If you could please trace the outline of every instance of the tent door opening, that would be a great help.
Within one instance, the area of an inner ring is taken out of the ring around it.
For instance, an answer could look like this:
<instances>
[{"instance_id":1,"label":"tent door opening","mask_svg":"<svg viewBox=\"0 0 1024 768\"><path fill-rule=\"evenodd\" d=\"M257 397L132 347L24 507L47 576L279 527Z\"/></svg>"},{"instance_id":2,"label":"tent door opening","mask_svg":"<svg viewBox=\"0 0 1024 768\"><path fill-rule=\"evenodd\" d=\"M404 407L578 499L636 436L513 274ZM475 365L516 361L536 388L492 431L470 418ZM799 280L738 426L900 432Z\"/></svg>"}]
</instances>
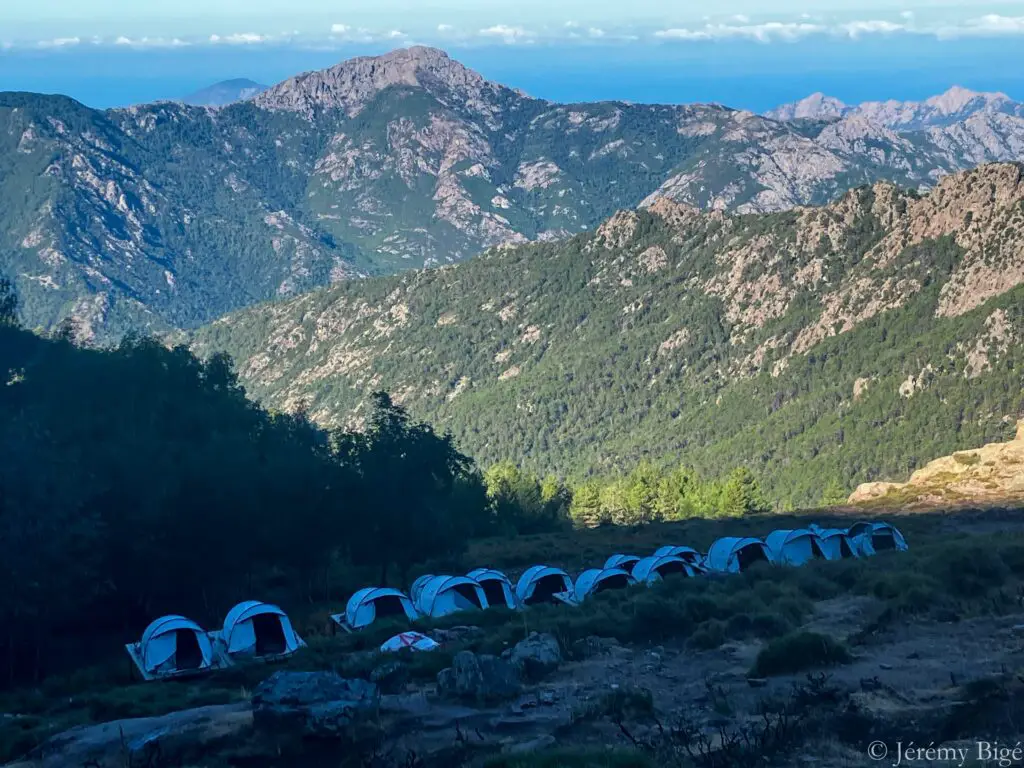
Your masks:
<instances>
[{"instance_id":1,"label":"tent door opening","mask_svg":"<svg viewBox=\"0 0 1024 768\"><path fill-rule=\"evenodd\" d=\"M669 562L657 568L656 571L663 579L669 576L677 575L681 575L685 577L689 575L685 563L675 562Z\"/></svg>"},{"instance_id":2,"label":"tent door opening","mask_svg":"<svg viewBox=\"0 0 1024 768\"><path fill-rule=\"evenodd\" d=\"M810 544L811 542L812 558L815 559L826 559L823 551L819 543L816 539L812 538Z\"/></svg>"},{"instance_id":3,"label":"tent door opening","mask_svg":"<svg viewBox=\"0 0 1024 768\"><path fill-rule=\"evenodd\" d=\"M542 578L536 582L532 596L526 602L527 605L531 605L552 602L556 602L553 595L561 593L566 591L566 586L562 577L555 574L551 574Z\"/></svg>"},{"instance_id":4,"label":"tent door opening","mask_svg":"<svg viewBox=\"0 0 1024 768\"><path fill-rule=\"evenodd\" d=\"M840 557L843 559L854 557L854 554L847 538L844 536L840 538Z\"/></svg>"},{"instance_id":5,"label":"tent door opening","mask_svg":"<svg viewBox=\"0 0 1024 768\"><path fill-rule=\"evenodd\" d=\"M280 617L274 614L261 614L252 618L254 634L256 639L255 652L257 656L275 655L284 653L287 648L283 625Z\"/></svg>"},{"instance_id":6,"label":"tent door opening","mask_svg":"<svg viewBox=\"0 0 1024 768\"><path fill-rule=\"evenodd\" d=\"M468 607L482 608L478 593L472 585L466 584L460 584L453 589L460 595L459 603Z\"/></svg>"},{"instance_id":7,"label":"tent door opening","mask_svg":"<svg viewBox=\"0 0 1024 768\"><path fill-rule=\"evenodd\" d=\"M375 614L377 618L402 617L406 616L405 610L401 599L393 595L389 595L374 600Z\"/></svg>"},{"instance_id":8,"label":"tent door opening","mask_svg":"<svg viewBox=\"0 0 1024 768\"><path fill-rule=\"evenodd\" d=\"M503 583L496 579L492 579L479 582L483 590L490 607L501 606L506 606L507 604Z\"/></svg>"},{"instance_id":9,"label":"tent door opening","mask_svg":"<svg viewBox=\"0 0 1024 768\"><path fill-rule=\"evenodd\" d=\"M175 631L175 667L180 670L193 670L201 668L204 662L203 654L195 632L191 630L180 629Z\"/></svg>"},{"instance_id":10,"label":"tent door opening","mask_svg":"<svg viewBox=\"0 0 1024 768\"><path fill-rule=\"evenodd\" d=\"M876 552L881 551L888 551L896 549L894 536L889 532L873 534L871 539L873 548Z\"/></svg>"},{"instance_id":11,"label":"tent door opening","mask_svg":"<svg viewBox=\"0 0 1024 768\"><path fill-rule=\"evenodd\" d=\"M595 593L600 593L606 591L620 589L627 587L630 583L628 577L624 575L614 575L600 581L595 588Z\"/></svg>"},{"instance_id":12,"label":"tent door opening","mask_svg":"<svg viewBox=\"0 0 1024 768\"><path fill-rule=\"evenodd\" d=\"M737 557L740 571L745 571L754 564L758 562L766 562L767 560L763 548L756 546L746 546L739 550Z\"/></svg>"}]
</instances>

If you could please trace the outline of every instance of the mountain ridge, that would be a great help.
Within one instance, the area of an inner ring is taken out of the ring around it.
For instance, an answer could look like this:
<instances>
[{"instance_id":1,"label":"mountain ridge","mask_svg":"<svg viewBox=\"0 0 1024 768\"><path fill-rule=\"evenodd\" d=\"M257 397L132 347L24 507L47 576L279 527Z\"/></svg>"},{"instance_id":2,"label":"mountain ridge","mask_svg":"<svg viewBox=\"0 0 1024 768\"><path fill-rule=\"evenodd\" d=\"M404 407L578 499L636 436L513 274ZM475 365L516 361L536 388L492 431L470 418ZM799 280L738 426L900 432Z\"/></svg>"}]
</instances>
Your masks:
<instances>
[{"instance_id":1,"label":"mountain ridge","mask_svg":"<svg viewBox=\"0 0 1024 768\"><path fill-rule=\"evenodd\" d=\"M838 99L819 92L798 101L782 105L766 112L764 116L781 121L799 119L822 120L841 119L853 116L862 117L879 126L903 131L945 127L951 122L962 121L979 113L1005 114L1024 119L1024 104L1015 101L1003 92L979 92L955 85L945 92L920 101L868 101L849 106Z\"/></svg>"},{"instance_id":2,"label":"mountain ridge","mask_svg":"<svg viewBox=\"0 0 1024 768\"><path fill-rule=\"evenodd\" d=\"M345 284L229 315L195 333L192 345L203 355L227 350L252 394L276 409L304 408L320 422L356 426L370 391L384 388L416 414L452 431L463 447L486 462L511 459L544 471L581 475L614 472L644 459L685 462L712 476L718 467L747 462L780 502L813 503L829 478L846 487L908 472L918 458L955 451L957 439L997 439L1024 411L1019 376L1024 325L1024 167L997 163L945 178L926 196L882 182L852 191L825 207L752 215L703 211L662 198L644 209L621 211L590 232L563 241L498 248L458 265Z\"/></svg>"},{"instance_id":3,"label":"mountain ridge","mask_svg":"<svg viewBox=\"0 0 1024 768\"><path fill-rule=\"evenodd\" d=\"M67 99L0 93L0 270L16 281L28 326L50 329L70 316L90 339L113 340L126 331L196 327L241 307L349 278L462 261L492 246L568 238L598 226L613 213L666 198L707 210L763 213L825 203L866 182L889 181L908 187L929 188L944 176L984 163L1024 158L1024 121L1010 114L982 112L946 127L910 132L881 128L866 119L782 122L716 105L554 104L489 81L437 49L418 47L357 59L285 80L252 99L214 108L161 103L97 112Z\"/></svg>"}]
</instances>

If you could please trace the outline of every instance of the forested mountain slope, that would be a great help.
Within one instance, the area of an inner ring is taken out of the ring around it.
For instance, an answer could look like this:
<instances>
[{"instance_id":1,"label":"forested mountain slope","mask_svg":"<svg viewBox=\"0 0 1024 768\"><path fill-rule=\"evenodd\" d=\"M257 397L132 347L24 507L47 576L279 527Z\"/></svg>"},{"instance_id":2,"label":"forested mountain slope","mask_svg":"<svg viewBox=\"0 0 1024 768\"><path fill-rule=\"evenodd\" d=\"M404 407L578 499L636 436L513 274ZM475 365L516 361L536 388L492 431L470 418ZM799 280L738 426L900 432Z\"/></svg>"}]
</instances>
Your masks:
<instances>
[{"instance_id":1,"label":"forested mountain slope","mask_svg":"<svg viewBox=\"0 0 1024 768\"><path fill-rule=\"evenodd\" d=\"M763 215L707 213L663 200L644 210L619 212L595 231L564 242L495 249L465 264L340 285L229 316L195 334L197 350L231 352L248 390L273 406L287 409L306 404L318 420L343 423L361 418L369 391L385 387L417 414L453 431L460 445L485 462L508 458L563 473L603 472L647 458L659 462L686 462L711 475L744 461L781 502L809 503L833 480L849 491L859 482L900 477L928 459L967 444L1006 437L1022 409L1024 298L1024 179L1019 165L995 164L945 179L926 197L885 184L852 191L830 206Z\"/></svg>"},{"instance_id":2,"label":"forested mountain slope","mask_svg":"<svg viewBox=\"0 0 1024 768\"><path fill-rule=\"evenodd\" d=\"M1022 158L1024 135L1020 117L999 113L979 132L970 118L934 129L901 132L863 120L782 122L716 105L553 104L489 81L435 49L414 47L294 77L246 101L216 109L164 103L105 111L92 110L67 98L18 93L0 94L0 270L17 283L26 325L50 327L69 315L78 320L84 337L112 338L129 329L192 328L233 309L355 276L459 261L497 244L562 239L593 228L615 211L667 199L716 210L763 212L828 202L855 186L885 179L915 188L982 162Z\"/></svg>"}]
</instances>

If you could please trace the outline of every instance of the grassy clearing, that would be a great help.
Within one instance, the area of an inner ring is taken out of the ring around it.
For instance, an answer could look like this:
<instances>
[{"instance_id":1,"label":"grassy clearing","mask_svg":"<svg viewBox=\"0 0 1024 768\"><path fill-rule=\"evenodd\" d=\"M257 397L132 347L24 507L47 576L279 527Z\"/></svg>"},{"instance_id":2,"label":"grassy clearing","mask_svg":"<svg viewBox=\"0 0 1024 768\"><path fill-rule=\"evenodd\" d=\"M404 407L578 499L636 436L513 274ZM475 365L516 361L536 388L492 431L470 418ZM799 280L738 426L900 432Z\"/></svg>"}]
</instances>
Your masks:
<instances>
[{"instance_id":1,"label":"grassy clearing","mask_svg":"<svg viewBox=\"0 0 1024 768\"><path fill-rule=\"evenodd\" d=\"M593 635L636 646L683 642L698 651L736 640L760 640L793 656L791 637L812 614L815 602L847 595L872 596L879 604L866 632L847 641L853 648L893 622L918 618L950 621L971 616L1019 610L1024 589L1024 536L1018 510L995 510L982 513L930 514L895 519L912 547L907 553L882 553L872 559L811 563L801 568L778 568L762 565L740 575L670 580L653 586L599 594L579 607L541 606L519 613L497 610L420 623L421 630L471 624L481 629L435 653L404 655L411 680L430 681L462 649L497 654L535 631L554 633L568 656L574 657L581 641ZM243 700L256 685L276 669L332 669L344 675L367 677L383 660L376 650L384 639L408 627L401 623L383 624L354 635L324 632L325 607L315 606L304 614L293 611L293 617L310 646L282 664L241 666L196 680L147 684L126 682L126 658L30 688L0 695L0 712L18 716L0 719L0 761L10 759L53 734L74 725L165 713L190 707ZM616 551L644 554L665 543L689 544L702 549L720 535L767 534L771 529L806 525L812 520L849 525L851 518L779 517L697 522L632 529L606 529L482 542L448 569L429 567L432 572L460 572L472 565L490 564L513 572L535 562L547 562L575 571L601 562ZM965 528L985 531L977 534L964 533Z\"/></svg>"}]
</instances>

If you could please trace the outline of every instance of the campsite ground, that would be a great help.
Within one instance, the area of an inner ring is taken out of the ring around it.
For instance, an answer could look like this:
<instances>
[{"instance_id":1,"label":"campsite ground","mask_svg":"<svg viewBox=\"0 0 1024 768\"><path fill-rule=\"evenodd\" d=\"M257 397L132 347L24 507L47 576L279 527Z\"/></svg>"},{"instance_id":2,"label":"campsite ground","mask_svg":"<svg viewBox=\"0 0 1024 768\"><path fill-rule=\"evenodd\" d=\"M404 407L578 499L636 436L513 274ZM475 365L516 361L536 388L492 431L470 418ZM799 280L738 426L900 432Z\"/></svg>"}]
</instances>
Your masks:
<instances>
[{"instance_id":1,"label":"campsite ground","mask_svg":"<svg viewBox=\"0 0 1024 768\"><path fill-rule=\"evenodd\" d=\"M452 639L443 650L402 661L408 681L387 699L381 723L417 723L385 735L404 757L387 764L375 748L376 765L489 764L496 766L756 765L766 755L781 765L864 765L869 742L971 744L978 740L1015 742L1024 722L1024 633L1024 517L1019 509L964 510L886 516L905 532L911 552L881 554L868 560L813 564L797 569L760 567L742 575L686 580L598 596L580 608L542 607L519 614L497 611L455 617L423 628L449 630ZM262 751L244 704L251 690L272 671L261 665L233 669L200 680L150 684L127 682L122 661L0 697L0 760L16 758L49 737L73 726L184 711L204 705L229 705L213 710L224 730L216 746L184 765L294 765L284 756ZM775 528L803 526L812 521L850 525L855 513L824 515L688 522L477 542L459 563L424 564L423 571L441 572L486 565L515 573L534 563L558 564L573 573L599 564L615 552L646 554L664 543L705 547L721 535L764 535ZM537 630L557 637L567 661L513 701L448 703L436 698L434 680L458 650L497 654ZM345 676L367 676L382 662L372 649L396 627L381 627L349 637L327 633L326 606L300 614L292 607L292 616L311 646L283 665L290 669L335 669ZM344 763L338 754L290 756L305 765L375 764L350 750ZM42 765L78 764L73 741ZM410 701L432 713L409 718ZM540 750L530 757L516 754L524 745ZM420 755L421 763L405 763L409 749ZM480 628L451 632L459 624Z\"/></svg>"}]
</instances>

